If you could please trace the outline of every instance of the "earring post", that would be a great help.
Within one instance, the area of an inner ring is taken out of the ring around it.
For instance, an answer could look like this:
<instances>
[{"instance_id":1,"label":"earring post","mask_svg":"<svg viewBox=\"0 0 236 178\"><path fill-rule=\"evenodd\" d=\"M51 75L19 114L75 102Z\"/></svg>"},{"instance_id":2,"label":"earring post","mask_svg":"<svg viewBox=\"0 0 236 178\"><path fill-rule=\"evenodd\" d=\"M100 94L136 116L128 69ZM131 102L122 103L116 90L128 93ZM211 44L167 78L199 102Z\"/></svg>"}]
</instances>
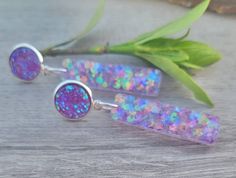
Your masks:
<instances>
[{"instance_id":1,"label":"earring post","mask_svg":"<svg viewBox=\"0 0 236 178\"><path fill-rule=\"evenodd\" d=\"M42 70L43 68L43 73L46 75L52 73L56 74L65 73L67 72L67 69L63 68L56 68L45 65L43 65Z\"/></svg>"},{"instance_id":2,"label":"earring post","mask_svg":"<svg viewBox=\"0 0 236 178\"><path fill-rule=\"evenodd\" d=\"M113 109L117 108L118 106L118 105L110 103L103 102L99 100L95 100L93 103L95 111L96 110L100 110L111 111Z\"/></svg>"}]
</instances>

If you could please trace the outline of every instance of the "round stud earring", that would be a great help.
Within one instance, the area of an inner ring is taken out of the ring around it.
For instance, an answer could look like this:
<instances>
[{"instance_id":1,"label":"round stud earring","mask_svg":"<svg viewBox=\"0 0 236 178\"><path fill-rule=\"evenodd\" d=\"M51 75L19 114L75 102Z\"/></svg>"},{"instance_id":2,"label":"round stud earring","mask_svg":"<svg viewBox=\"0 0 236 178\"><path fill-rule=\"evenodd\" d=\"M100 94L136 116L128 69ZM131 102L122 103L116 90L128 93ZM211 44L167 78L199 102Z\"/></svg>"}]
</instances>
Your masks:
<instances>
[{"instance_id":1,"label":"round stud earring","mask_svg":"<svg viewBox=\"0 0 236 178\"><path fill-rule=\"evenodd\" d=\"M69 120L76 121L80 120L81 119L88 114L92 107L96 110L110 110L118 107L117 105L108 103L102 102L98 100L93 100L92 95L92 91L87 86L82 83L78 81L72 80L68 80L63 82L57 86L54 92L54 104L56 108L57 111L63 116Z\"/></svg>"},{"instance_id":2,"label":"round stud earring","mask_svg":"<svg viewBox=\"0 0 236 178\"><path fill-rule=\"evenodd\" d=\"M28 44L24 43L23 43L16 46L15 47L11 53L9 59L9 63L11 70L11 71L15 77L24 81L30 81L34 80L43 70L44 75L51 72L54 73L62 72L66 72L66 69L54 68L48 66L43 64L43 57L41 53L34 47Z\"/></svg>"}]
</instances>

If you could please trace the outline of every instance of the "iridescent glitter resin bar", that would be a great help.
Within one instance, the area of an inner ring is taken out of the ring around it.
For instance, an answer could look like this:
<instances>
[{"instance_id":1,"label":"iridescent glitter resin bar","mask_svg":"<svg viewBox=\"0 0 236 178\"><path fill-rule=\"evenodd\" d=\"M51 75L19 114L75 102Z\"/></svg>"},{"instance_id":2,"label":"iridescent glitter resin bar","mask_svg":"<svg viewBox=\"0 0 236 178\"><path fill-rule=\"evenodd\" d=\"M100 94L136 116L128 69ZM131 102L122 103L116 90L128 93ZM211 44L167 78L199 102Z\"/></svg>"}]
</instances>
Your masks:
<instances>
[{"instance_id":1,"label":"iridescent glitter resin bar","mask_svg":"<svg viewBox=\"0 0 236 178\"><path fill-rule=\"evenodd\" d=\"M94 89L98 89L107 91L122 92L148 96L152 96L156 97L159 93L161 80L162 78L161 71L157 69L151 68L136 67L132 66L115 64L103 64L95 62L89 61L73 60L67 59L63 61L63 66L68 70L64 74L63 72L61 76L63 80L67 80L67 79L80 81L85 84Z\"/></svg>"},{"instance_id":2,"label":"iridescent glitter resin bar","mask_svg":"<svg viewBox=\"0 0 236 178\"><path fill-rule=\"evenodd\" d=\"M100 100L93 100L92 92L89 87L78 81L74 80L67 80L58 85L54 93L54 102L56 110L66 119L72 121L79 121L85 118L91 109L110 111L112 114L112 118L117 121L129 125L156 132L170 136L191 141L210 145L216 140L219 130L218 118L212 115L204 113L198 113L190 110L169 105L162 104L156 100L137 98L133 96L121 94L116 95L115 99L115 103L107 103Z\"/></svg>"},{"instance_id":3,"label":"iridescent glitter resin bar","mask_svg":"<svg viewBox=\"0 0 236 178\"><path fill-rule=\"evenodd\" d=\"M152 131L153 131L170 136L205 144L212 144L216 139L218 135L219 131L219 125L217 117L209 114L202 113L198 113L190 110L169 105L161 104L160 102L141 98L137 98L133 96L118 94L115 99L115 102L119 107L112 110L112 115L113 119L129 125L135 126Z\"/></svg>"}]
</instances>

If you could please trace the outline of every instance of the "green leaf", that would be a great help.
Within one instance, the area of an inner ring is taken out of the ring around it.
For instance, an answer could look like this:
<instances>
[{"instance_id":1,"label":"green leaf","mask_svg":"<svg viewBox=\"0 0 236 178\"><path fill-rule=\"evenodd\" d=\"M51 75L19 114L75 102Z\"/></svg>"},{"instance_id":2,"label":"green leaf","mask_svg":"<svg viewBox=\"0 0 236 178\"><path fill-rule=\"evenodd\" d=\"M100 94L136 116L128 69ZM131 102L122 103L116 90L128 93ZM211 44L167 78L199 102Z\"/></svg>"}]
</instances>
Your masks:
<instances>
[{"instance_id":1,"label":"green leaf","mask_svg":"<svg viewBox=\"0 0 236 178\"><path fill-rule=\"evenodd\" d=\"M183 17L178 19L151 32L141 35L132 42L136 42L136 44L141 44L151 40L155 39L169 35L176 33L182 30L191 26L193 22L200 18L206 10L210 2L210 0L204 0L203 2L198 5L190 11L184 16Z\"/></svg>"},{"instance_id":2,"label":"green leaf","mask_svg":"<svg viewBox=\"0 0 236 178\"><path fill-rule=\"evenodd\" d=\"M104 13L105 6L106 0L100 0L99 4L95 12L95 13L83 31L76 37L75 36L75 40L79 40L86 36L91 30L95 27L102 17Z\"/></svg>"},{"instance_id":3,"label":"green leaf","mask_svg":"<svg viewBox=\"0 0 236 178\"><path fill-rule=\"evenodd\" d=\"M189 58L188 54L187 54L183 51L182 50L170 49L165 49L161 50L150 54L156 55L154 56L164 57L172 61L173 62L179 63L184 62L189 60Z\"/></svg>"},{"instance_id":4,"label":"green leaf","mask_svg":"<svg viewBox=\"0 0 236 178\"><path fill-rule=\"evenodd\" d=\"M66 41L50 47L41 51L42 55L43 54L47 53L48 50L50 50L63 46L70 44L76 41L78 41L85 37L97 24L102 17L104 12L106 0L100 0L97 8L94 14L88 23L85 27L83 31L76 36Z\"/></svg>"},{"instance_id":5,"label":"green leaf","mask_svg":"<svg viewBox=\"0 0 236 178\"><path fill-rule=\"evenodd\" d=\"M199 70L203 69L203 67L193 64L192 64L188 62L183 62L179 64L178 65L188 68Z\"/></svg>"},{"instance_id":6,"label":"green leaf","mask_svg":"<svg viewBox=\"0 0 236 178\"><path fill-rule=\"evenodd\" d=\"M176 46L177 46L179 42L180 41L175 39L159 38L160 39L156 39L144 44L140 45L128 44L124 44L112 46L109 46L108 52L118 53L122 53L134 55L132 54L136 53L141 53L154 54L156 55L165 57L175 62L183 62L189 60L189 57L187 53L182 50L175 47Z\"/></svg>"},{"instance_id":7,"label":"green leaf","mask_svg":"<svg viewBox=\"0 0 236 178\"><path fill-rule=\"evenodd\" d=\"M188 54L189 58L189 59L188 63L192 63L190 64L201 67L205 67L214 63L220 60L221 58L221 54L216 50L212 48L206 44L194 41L183 41L174 47L176 47L176 49L182 50Z\"/></svg>"},{"instance_id":8,"label":"green leaf","mask_svg":"<svg viewBox=\"0 0 236 178\"><path fill-rule=\"evenodd\" d=\"M150 52L146 52L142 50L140 50L137 52L148 54L154 55L156 56L163 57L167 58L173 62L179 63L188 61L189 60L189 56L184 51L175 49L170 49L171 48L167 49L162 49L156 50L152 49Z\"/></svg>"},{"instance_id":9,"label":"green leaf","mask_svg":"<svg viewBox=\"0 0 236 178\"><path fill-rule=\"evenodd\" d=\"M168 47L172 48L176 46L178 46L179 43L181 43L181 40L177 39L169 38L156 38L158 39L154 39L149 41L139 45L142 46L157 48L168 48Z\"/></svg>"},{"instance_id":10,"label":"green leaf","mask_svg":"<svg viewBox=\"0 0 236 178\"><path fill-rule=\"evenodd\" d=\"M198 65L201 69L201 67L205 67L214 63L220 60L221 58L221 54L216 50L212 48L206 44L194 41L181 40L183 39L181 38L177 39L165 38L157 38L159 39L154 39L147 42L141 45L137 45L135 46L140 46L139 48L143 47L148 48L150 52L157 53L155 52L163 53L159 55L168 57L168 56L172 57L171 61L182 62L186 61L186 56L188 56L188 64L191 69L192 68L197 68ZM180 55L181 53L177 54L177 51L182 51L182 55L184 52L185 53L185 57L184 54L183 56ZM175 61L175 57L174 53L176 53L176 59ZM182 60L181 61L181 56L184 59ZM190 67L191 64L192 67Z\"/></svg>"},{"instance_id":11,"label":"green leaf","mask_svg":"<svg viewBox=\"0 0 236 178\"><path fill-rule=\"evenodd\" d=\"M169 75L175 79L179 81L189 89L192 91L196 99L203 102L212 107L213 105L213 104L210 98L200 86L192 79L190 75L180 68L176 64L169 60L163 57L145 54L137 53L136 55L148 61L157 67L161 69Z\"/></svg>"},{"instance_id":12,"label":"green leaf","mask_svg":"<svg viewBox=\"0 0 236 178\"><path fill-rule=\"evenodd\" d=\"M137 52L142 53L148 53L157 55L161 56L166 57L175 62L181 62L189 60L189 57L187 53L186 53L182 50L178 48L176 48L181 41L182 37L181 39L160 38L159 38L147 42L141 45L135 45L137 49Z\"/></svg>"}]
</instances>

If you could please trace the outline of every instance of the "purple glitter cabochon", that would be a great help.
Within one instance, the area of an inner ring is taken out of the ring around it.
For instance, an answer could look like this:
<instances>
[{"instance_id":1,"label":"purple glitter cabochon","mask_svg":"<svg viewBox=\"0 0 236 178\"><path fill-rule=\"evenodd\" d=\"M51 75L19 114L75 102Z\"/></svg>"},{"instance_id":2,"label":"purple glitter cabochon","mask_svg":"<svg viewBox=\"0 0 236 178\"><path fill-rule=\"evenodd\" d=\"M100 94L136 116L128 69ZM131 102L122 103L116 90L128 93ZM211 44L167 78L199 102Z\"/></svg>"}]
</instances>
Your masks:
<instances>
[{"instance_id":1,"label":"purple glitter cabochon","mask_svg":"<svg viewBox=\"0 0 236 178\"><path fill-rule=\"evenodd\" d=\"M56 91L55 95L54 96L54 103L57 110L60 114L70 120L79 120L87 114L90 110L92 104L92 100L91 95L90 95L88 90L83 86L77 83L74 83L71 82L63 84Z\"/></svg>"},{"instance_id":2,"label":"purple glitter cabochon","mask_svg":"<svg viewBox=\"0 0 236 178\"><path fill-rule=\"evenodd\" d=\"M25 46L22 46L15 49L14 50L11 54L9 58L9 63L12 73L18 78L25 81L30 81L36 78L39 74L41 70L41 66L40 57L33 48Z\"/></svg>"}]
</instances>

